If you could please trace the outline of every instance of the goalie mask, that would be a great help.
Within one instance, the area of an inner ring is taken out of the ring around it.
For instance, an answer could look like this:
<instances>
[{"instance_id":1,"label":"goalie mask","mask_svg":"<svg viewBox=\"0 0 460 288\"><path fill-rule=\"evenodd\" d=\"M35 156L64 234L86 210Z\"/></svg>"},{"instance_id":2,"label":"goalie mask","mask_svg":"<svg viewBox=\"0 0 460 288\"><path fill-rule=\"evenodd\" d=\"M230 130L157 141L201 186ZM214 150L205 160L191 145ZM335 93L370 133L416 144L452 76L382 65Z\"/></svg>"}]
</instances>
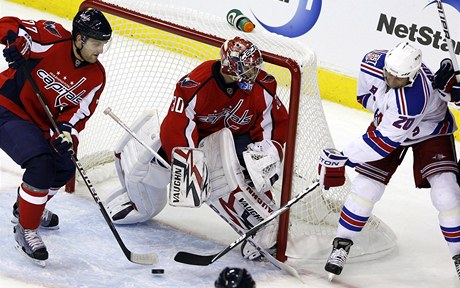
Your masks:
<instances>
[{"instance_id":1,"label":"goalie mask","mask_svg":"<svg viewBox=\"0 0 460 288\"><path fill-rule=\"evenodd\" d=\"M252 89L256 78L260 71L263 61L262 55L259 49L251 42L236 36L235 38L225 41L220 50L221 62L221 71L223 74L231 76L237 83L238 87L244 91L249 93Z\"/></svg>"},{"instance_id":2,"label":"goalie mask","mask_svg":"<svg viewBox=\"0 0 460 288\"><path fill-rule=\"evenodd\" d=\"M385 72L389 73L394 76L400 78L408 78L409 80L408 85L412 85L413 82L417 76L422 64L422 54L421 50L414 47L407 42L402 42L392 49L388 51L385 59L384 68Z\"/></svg>"}]
</instances>

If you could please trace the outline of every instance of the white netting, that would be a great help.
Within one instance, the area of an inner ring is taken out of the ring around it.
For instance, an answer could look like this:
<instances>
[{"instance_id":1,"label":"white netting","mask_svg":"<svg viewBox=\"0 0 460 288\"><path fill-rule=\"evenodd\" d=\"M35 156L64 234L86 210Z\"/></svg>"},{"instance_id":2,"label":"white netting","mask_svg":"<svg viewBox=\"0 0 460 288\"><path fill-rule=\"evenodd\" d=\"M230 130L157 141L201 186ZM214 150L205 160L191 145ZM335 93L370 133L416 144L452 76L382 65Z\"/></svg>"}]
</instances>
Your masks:
<instances>
[{"instance_id":1,"label":"white netting","mask_svg":"<svg viewBox=\"0 0 460 288\"><path fill-rule=\"evenodd\" d=\"M173 95L176 82L204 60L219 59L218 48L170 33L155 29L106 13L115 31L110 50L100 58L107 72L107 85L99 103L99 107L81 135L81 145L79 149L79 157L87 170L112 160L111 149L125 131L101 112L108 106L129 126L144 110L157 109L161 120L166 113ZM252 41L262 50L291 59L298 63L301 71L301 85L299 109L298 115L290 115L290 118L298 116L298 122L295 151L293 186L292 196L309 186L316 177L319 153L323 147L333 147L323 110L317 84L316 58L313 51L296 41L257 29L250 33L242 33L228 24L225 19L184 8L158 5L152 1L108 0L100 2L109 3L205 33L224 39L231 38L239 35ZM349 184L328 193L314 191L290 210L289 243L286 255L293 258L326 259L337 225L340 209L349 190ZM374 255L390 250L395 247L395 239L391 230L375 217L371 217L362 234L357 240L350 256ZM279 85L277 93L287 108L291 103L290 87L293 80L288 69L265 63L265 69L276 77Z\"/></svg>"}]
</instances>

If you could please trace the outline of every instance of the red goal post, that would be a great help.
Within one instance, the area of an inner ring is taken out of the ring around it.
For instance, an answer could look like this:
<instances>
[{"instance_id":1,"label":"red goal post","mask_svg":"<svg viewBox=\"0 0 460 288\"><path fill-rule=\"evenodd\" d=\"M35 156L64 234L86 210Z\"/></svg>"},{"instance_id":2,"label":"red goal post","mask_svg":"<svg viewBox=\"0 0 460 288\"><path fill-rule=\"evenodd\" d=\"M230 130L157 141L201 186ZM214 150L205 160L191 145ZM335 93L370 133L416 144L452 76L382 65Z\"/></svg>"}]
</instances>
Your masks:
<instances>
[{"instance_id":1,"label":"red goal post","mask_svg":"<svg viewBox=\"0 0 460 288\"><path fill-rule=\"evenodd\" d=\"M109 52L100 56L107 73L107 84L95 114L82 133L78 155L85 168L89 170L113 160L111 150L123 133L122 129L102 115L102 110L109 106L129 125L147 108L157 108L161 120L168 109L176 81L203 61L218 58L218 50L224 40L239 35L253 41L262 51L266 70L275 76L279 85L277 94L289 110L288 139L286 143L282 180L275 188L281 206L302 189L310 185L316 174L317 160L322 147L334 147L323 111L319 94L316 71L316 57L313 51L294 40L256 29L251 33L244 33L227 24L225 19L189 9L153 3L147 0L134 1L120 0L87 0L81 4L80 9L96 8L104 12L114 29L114 35ZM314 192L280 217L277 253L278 260L284 261L288 258L297 259L323 259L329 250L341 206L349 190L347 185L325 194L321 191ZM390 251L395 247L394 234L378 219L372 216L363 234L366 239L362 242L368 244L370 239L379 243L372 247L354 248L356 256L371 254L375 255ZM307 248L313 250L304 253ZM75 189L68 185L68 190Z\"/></svg>"}]
</instances>

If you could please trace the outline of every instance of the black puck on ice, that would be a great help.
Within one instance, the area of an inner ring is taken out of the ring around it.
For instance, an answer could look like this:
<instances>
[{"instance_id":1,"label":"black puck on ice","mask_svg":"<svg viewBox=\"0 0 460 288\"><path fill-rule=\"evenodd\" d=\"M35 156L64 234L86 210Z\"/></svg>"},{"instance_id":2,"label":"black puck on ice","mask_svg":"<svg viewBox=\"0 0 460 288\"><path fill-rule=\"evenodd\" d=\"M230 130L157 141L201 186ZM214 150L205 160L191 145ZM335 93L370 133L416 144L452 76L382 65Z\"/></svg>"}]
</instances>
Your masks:
<instances>
[{"instance_id":1,"label":"black puck on ice","mask_svg":"<svg viewBox=\"0 0 460 288\"><path fill-rule=\"evenodd\" d=\"M164 269L152 269L151 272L153 274L164 274Z\"/></svg>"}]
</instances>

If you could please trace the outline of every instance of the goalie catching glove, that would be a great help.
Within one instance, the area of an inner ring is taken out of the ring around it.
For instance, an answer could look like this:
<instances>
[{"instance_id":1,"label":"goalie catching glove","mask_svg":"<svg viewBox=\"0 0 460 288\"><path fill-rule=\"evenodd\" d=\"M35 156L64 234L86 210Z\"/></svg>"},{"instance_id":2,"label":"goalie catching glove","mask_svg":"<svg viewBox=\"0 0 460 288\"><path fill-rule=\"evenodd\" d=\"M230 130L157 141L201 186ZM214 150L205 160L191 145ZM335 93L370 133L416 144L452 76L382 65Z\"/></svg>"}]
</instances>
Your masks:
<instances>
[{"instance_id":1,"label":"goalie catching glove","mask_svg":"<svg viewBox=\"0 0 460 288\"><path fill-rule=\"evenodd\" d=\"M281 159L279 151L282 151L281 145L276 142L269 140L263 140L263 141L252 143L247 146L247 150L243 152L243 156L248 173L257 192L261 193L269 191L275 182L279 179L281 172ZM277 149L276 145L280 146L280 150Z\"/></svg>"},{"instance_id":2,"label":"goalie catching glove","mask_svg":"<svg viewBox=\"0 0 460 288\"><path fill-rule=\"evenodd\" d=\"M324 187L326 190L331 187L335 187L342 186L345 182L345 166L348 158L336 149L332 148L328 148L323 150L320 155L318 170L320 185Z\"/></svg>"}]
</instances>

